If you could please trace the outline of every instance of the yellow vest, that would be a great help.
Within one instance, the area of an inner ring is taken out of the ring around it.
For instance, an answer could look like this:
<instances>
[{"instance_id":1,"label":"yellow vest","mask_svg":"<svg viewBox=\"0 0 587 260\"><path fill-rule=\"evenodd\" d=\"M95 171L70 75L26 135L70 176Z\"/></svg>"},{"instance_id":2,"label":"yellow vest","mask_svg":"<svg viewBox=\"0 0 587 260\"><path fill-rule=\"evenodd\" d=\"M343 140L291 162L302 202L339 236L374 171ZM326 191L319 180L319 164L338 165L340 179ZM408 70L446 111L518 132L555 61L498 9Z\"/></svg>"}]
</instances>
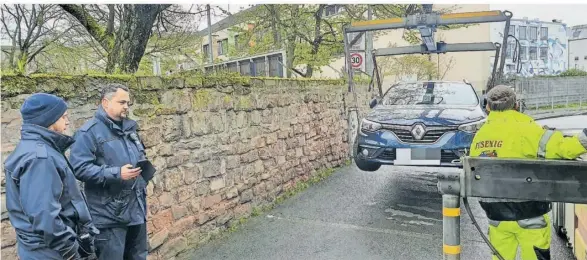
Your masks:
<instances>
[{"instance_id":1,"label":"yellow vest","mask_svg":"<svg viewBox=\"0 0 587 260\"><path fill-rule=\"evenodd\" d=\"M564 137L560 131L545 130L529 116L513 110L506 111L491 111L486 121L473 138L469 153L471 157L529 158L566 159L574 159L587 152L584 146L587 142L587 138L584 133L571 137ZM479 202L489 219L497 221L515 221L540 216L550 211L551 207L550 203L535 201L517 200L490 198L480 198Z\"/></svg>"},{"instance_id":2,"label":"yellow vest","mask_svg":"<svg viewBox=\"0 0 587 260\"><path fill-rule=\"evenodd\" d=\"M503 111L491 111L486 121L476 134L473 139L470 150L470 157L480 157L485 156L489 157L512 158L535 158L558 159L574 159L587 152L586 148L582 144L578 136L566 137L559 131L545 130L530 117L526 115L513 110Z\"/></svg>"}]
</instances>

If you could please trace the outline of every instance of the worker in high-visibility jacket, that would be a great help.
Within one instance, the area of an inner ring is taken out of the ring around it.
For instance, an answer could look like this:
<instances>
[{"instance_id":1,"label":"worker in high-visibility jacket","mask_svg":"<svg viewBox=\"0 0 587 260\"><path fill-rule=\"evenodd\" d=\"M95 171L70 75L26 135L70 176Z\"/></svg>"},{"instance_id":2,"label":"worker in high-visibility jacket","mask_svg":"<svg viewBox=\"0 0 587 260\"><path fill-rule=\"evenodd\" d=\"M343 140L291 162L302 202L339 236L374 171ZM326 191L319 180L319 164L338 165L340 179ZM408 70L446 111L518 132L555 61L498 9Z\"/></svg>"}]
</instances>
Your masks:
<instances>
[{"instance_id":1,"label":"worker in high-visibility jacket","mask_svg":"<svg viewBox=\"0 0 587 260\"><path fill-rule=\"evenodd\" d=\"M490 112L484 124L477 132L471 145L470 157L530 158L563 159L575 159L587 152L587 129L572 137L564 137L560 131L555 131L542 127L529 116L519 112L515 93L511 87L502 85L492 88L487 94L487 108ZM551 227L550 220L547 214L551 209L551 203L547 202L515 200L480 198L480 204L489 219L489 238L491 243L505 260L512 260L516 258L518 246L521 246L522 260L535 260L550 259ZM498 258L493 256L494 260Z\"/></svg>"}]
</instances>

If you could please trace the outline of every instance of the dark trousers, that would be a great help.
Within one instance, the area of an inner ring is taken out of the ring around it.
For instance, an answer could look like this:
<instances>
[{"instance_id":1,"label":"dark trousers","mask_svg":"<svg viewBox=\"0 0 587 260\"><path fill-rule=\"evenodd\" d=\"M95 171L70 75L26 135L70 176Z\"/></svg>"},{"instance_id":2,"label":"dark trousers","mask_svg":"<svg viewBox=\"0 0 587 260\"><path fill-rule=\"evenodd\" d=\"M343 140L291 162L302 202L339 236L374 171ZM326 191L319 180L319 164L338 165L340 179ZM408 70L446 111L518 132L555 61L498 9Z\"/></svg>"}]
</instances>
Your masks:
<instances>
[{"instance_id":1,"label":"dark trousers","mask_svg":"<svg viewBox=\"0 0 587 260\"><path fill-rule=\"evenodd\" d=\"M17 246L17 250L18 258L21 260L63 260L63 257L55 250L53 250L49 248L41 248L34 250L27 250L23 248L23 247L19 242Z\"/></svg>"},{"instance_id":2,"label":"dark trousers","mask_svg":"<svg viewBox=\"0 0 587 260\"><path fill-rule=\"evenodd\" d=\"M147 260L148 250L146 224L142 224L138 225L124 227L106 228L100 229L100 234L96 236L95 243L98 258L101 260Z\"/></svg>"}]
</instances>

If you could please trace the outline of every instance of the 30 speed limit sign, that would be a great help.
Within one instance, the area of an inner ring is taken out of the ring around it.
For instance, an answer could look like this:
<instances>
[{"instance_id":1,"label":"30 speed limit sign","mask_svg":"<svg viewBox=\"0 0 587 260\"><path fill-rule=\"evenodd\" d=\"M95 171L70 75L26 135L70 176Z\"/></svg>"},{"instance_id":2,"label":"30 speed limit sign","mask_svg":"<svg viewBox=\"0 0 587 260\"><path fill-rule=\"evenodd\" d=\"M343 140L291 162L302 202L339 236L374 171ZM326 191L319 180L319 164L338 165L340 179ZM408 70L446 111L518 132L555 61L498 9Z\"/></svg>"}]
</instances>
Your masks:
<instances>
[{"instance_id":1,"label":"30 speed limit sign","mask_svg":"<svg viewBox=\"0 0 587 260\"><path fill-rule=\"evenodd\" d=\"M364 65L364 54L362 53L352 53L350 57L351 63L351 67L356 70L362 70L362 69Z\"/></svg>"}]
</instances>

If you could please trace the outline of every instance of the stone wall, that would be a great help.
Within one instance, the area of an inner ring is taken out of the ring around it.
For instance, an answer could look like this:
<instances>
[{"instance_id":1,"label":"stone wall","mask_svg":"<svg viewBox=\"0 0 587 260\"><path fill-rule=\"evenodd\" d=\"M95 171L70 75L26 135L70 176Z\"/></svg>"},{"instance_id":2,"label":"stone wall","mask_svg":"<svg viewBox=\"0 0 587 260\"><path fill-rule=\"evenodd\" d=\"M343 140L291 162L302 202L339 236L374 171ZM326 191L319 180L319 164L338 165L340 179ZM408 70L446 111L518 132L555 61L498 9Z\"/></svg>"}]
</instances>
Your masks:
<instances>
[{"instance_id":1,"label":"stone wall","mask_svg":"<svg viewBox=\"0 0 587 260\"><path fill-rule=\"evenodd\" d=\"M178 253L205 241L212 235L228 228L251 214L252 209L270 202L301 180L306 180L322 169L339 166L348 159L346 108L352 98L346 91L346 85L340 81L318 81L199 78L71 77L2 77L2 161L13 150L20 136L19 130L21 122L19 108L24 98L31 92L52 92L66 98L70 105L70 117L74 131L93 115L98 99L98 88L106 82L121 82L131 86L133 102L131 117L139 122L141 128L140 135L146 145L148 155L158 169L157 175L148 187L148 224L150 259L173 259ZM16 259L15 233L8 220L4 203L4 170L2 177L2 259ZM371 94L364 91L357 95L363 112L366 108ZM356 89L367 89L362 86Z\"/></svg>"}]
</instances>

